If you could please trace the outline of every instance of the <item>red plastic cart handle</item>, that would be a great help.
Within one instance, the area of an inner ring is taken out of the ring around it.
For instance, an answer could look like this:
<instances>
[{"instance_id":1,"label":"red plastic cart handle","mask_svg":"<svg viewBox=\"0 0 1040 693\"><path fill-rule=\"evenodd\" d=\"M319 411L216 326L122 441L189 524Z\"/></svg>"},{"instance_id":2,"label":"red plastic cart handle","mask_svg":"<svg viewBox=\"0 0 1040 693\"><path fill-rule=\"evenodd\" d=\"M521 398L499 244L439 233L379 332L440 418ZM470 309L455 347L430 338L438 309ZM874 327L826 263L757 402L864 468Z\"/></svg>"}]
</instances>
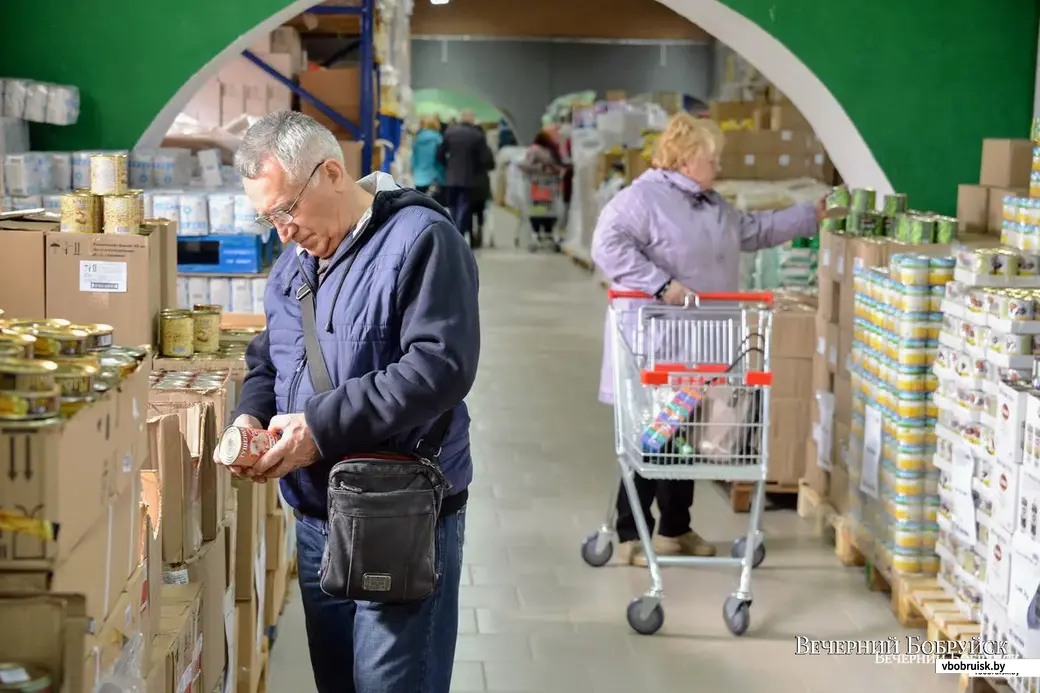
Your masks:
<instances>
[{"instance_id":1,"label":"red plastic cart handle","mask_svg":"<svg viewBox=\"0 0 1040 693\"><path fill-rule=\"evenodd\" d=\"M726 374L730 366L723 364L701 364L693 366L689 366L678 364L657 364L651 369L646 369L641 372L641 380L644 385L667 385L672 378L698 380L697 376ZM743 374L746 385L764 387L771 386L773 377L772 372L758 371L749 371ZM699 380L707 380L703 378Z\"/></svg>"},{"instance_id":2,"label":"red plastic cart handle","mask_svg":"<svg viewBox=\"0 0 1040 693\"><path fill-rule=\"evenodd\" d=\"M772 305L774 301L774 295L769 292L708 292L704 293L694 293L690 295L700 302L729 302L762 303ZM631 299L654 300L654 296L643 292L611 289L608 293L608 301L619 299Z\"/></svg>"}]
</instances>

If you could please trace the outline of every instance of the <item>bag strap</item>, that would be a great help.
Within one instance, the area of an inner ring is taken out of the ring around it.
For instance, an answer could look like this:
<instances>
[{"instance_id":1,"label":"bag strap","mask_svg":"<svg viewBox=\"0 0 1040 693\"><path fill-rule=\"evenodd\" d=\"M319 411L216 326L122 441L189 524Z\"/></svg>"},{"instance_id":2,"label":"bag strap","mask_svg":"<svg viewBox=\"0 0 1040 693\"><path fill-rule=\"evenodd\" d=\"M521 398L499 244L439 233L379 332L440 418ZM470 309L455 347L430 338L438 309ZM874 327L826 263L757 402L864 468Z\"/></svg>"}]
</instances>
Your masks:
<instances>
[{"instance_id":1,"label":"bag strap","mask_svg":"<svg viewBox=\"0 0 1040 693\"><path fill-rule=\"evenodd\" d=\"M315 394L320 394L331 391L334 387L317 337L316 318L316 297L308 283L304 281L297 293L297 298L300 302L305 350L310 375Z\"/></svg>"}]
</instances>

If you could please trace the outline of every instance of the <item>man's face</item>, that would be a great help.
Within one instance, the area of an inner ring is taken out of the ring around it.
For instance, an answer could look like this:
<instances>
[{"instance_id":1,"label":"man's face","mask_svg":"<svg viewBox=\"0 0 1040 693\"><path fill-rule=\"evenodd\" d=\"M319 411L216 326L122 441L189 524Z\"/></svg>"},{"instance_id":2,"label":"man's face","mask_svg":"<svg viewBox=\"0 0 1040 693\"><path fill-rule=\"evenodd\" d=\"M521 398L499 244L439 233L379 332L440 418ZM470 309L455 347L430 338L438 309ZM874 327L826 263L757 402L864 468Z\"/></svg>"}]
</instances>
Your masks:
<instances>
[{"instance_id":1,"label":"man's face","mask_svg":"<svg viewBox=\"0 0 1040 693\"><path fill-rule=\"evenodd\" d=\"M344 181L342 168L334 161L326 161L313 173L314 185L307 187L307 181L291 181L282 167L272 158L264 164L260 175L254 179L243 179L243 189L260 215L272 218L279 237L283 243L294 242L314 257L325 258L333 254L343 234L340 216L339 198ZM290 223L280 223L278 217L285 213L293 217Z\"/></svg>"}]
</instances>

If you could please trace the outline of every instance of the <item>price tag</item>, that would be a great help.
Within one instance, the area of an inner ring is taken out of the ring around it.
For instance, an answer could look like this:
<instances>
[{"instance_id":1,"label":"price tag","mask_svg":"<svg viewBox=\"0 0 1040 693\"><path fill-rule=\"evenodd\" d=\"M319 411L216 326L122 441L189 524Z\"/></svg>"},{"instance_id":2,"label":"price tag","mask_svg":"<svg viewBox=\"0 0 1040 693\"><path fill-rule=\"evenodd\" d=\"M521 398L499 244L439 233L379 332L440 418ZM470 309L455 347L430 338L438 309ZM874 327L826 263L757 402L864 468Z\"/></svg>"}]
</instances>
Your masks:
<instances>
[{"instance_id":1,"label":"price tag","mask_svg":"<svg viewBox=\"0 0 1040 693\"><path fill-rule=\"evenodd\" d=\"M105 293L127 293L127 264L123 262L99 261L80 261L79 282L79 288L80 292Z\"/></svg>"},{"instance_id":2,"label":"price tag","mask_svg":"<svg viewBox=\"0 0 1040 693\"><path fill-rule=\"evenodd\" d=\"M950 477L950 483L952 495L952 528L958 537L973 547L977 541L976 512L972 489L975 469L975 458L967 444L961 443L954 448Z\"/></svg>"},{"instance_id":3,"label":"price tag","mask_svg":"<svg viewBox=\"0 0 1040 693\"><path fill-rule=\"evenodd\" d=\"M879 498L879 475L882 441L882 421L880 409L872 406L866 406L863 440L862 466L860 488L862 492L875 499Z\"/></svg>"}]
</instances>

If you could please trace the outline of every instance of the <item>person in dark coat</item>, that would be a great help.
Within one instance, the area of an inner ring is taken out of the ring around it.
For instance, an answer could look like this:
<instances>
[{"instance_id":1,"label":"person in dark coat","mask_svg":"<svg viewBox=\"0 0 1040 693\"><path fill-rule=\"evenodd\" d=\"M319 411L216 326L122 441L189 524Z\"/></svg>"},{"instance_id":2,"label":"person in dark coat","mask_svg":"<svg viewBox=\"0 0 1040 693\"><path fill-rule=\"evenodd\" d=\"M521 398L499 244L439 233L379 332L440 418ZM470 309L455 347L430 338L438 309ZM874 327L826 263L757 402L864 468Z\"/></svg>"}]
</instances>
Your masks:
<instances>
[{"instance_id":1,"label":"person in dark coat","mask_svg":"<svg viewBox=\"0 0 1040 693\"><path fill-rule=\"evenodd\" d=\"M460 231L468 238L472 239L472 221L473 201L479 198L480 177L494 169L494 157L486 141L483 130L476 126L473 112L465 109L461 114L461 122L457 125L449 127L438 150L438 161L444 165L446 170L445 180L449 210Z\"/></svg>"}]
</instances>

